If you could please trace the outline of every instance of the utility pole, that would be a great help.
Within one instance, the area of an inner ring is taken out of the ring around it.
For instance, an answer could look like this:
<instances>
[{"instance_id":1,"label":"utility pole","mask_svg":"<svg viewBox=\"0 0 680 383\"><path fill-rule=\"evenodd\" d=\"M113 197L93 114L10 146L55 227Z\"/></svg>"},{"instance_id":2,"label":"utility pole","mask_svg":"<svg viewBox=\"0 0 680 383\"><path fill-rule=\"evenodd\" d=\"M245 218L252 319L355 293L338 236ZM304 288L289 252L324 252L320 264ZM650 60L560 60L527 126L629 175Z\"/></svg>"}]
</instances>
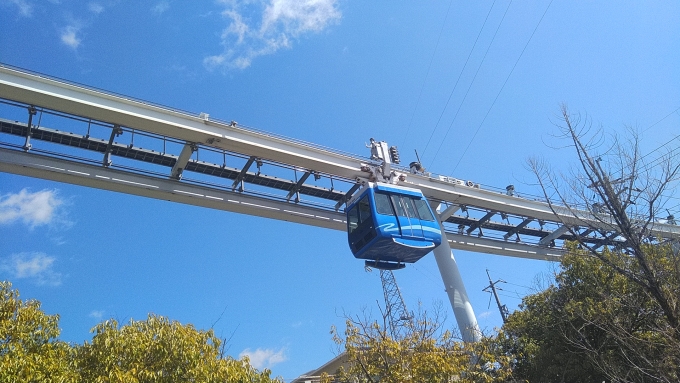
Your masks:
<instances>
[{"instance_id":1,"label":"utility pole","mask_svg":"<svg viewBox=\"0 0 680 383\"><path fill-rule=\"evenodd\" d=\"M506 281L500 279L495 282L492 282L488 269L485 269L490 282L489 286L486 287L482 290L486 292L492 293L495 298L496 302L502 318L503 322L506 323L509 315L509 312L506 305L501 304L495 285L499 283L506 283Z\"/></svg>"}]
</instances>

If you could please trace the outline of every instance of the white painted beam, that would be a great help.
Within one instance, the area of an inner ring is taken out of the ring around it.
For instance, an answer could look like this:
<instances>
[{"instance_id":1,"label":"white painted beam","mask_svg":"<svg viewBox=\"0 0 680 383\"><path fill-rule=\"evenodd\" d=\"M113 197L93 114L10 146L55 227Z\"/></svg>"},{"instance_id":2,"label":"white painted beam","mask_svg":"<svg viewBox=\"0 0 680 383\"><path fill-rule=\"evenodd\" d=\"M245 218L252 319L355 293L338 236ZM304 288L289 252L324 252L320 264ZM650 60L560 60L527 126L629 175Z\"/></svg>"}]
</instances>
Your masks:
<instances>
[{"instance_id":1,"label":"white painted beam","mask_svg":"<svg viewBox=\"0 0 680 383\"><path fill-rule=\"evenodd\" d=\"M554 261L558 261L561 256L565 254L565 250L560 248L553 248L518 242L497 240L481 237L446 232L446 237L451 248L459 250L464 250L477 253L483 253L501 255L529 259Z\"/></svg>"},{"instance_id":2,"label":"white painted beam","mask_svg":"<svg viewBox=\"0 0 680 383\"><path fill-rule=\"evenodd\" d=\"M0 65L0 97L8 99L157 134L273 161L328 174L341 178L366 180L369 174L360 170L367 160L305 143L239 127L235 124L224 123L108 93L36 75ZM479 207L483 209L564 224L571 226L593 226L605 230L614 230L614 224L595 219L588 211L574 211L562 206L550 206L544 202L525 199L503 193L450 183L421 175L404 173L405 180L399 184L420 189L430 201L446 201L453 204ZM680 226L654 223L650 234L667 238L680 238Z\"/></svg>"},{"instance_id":3,"label":"white painted beam","mask_svg":"<svg viewBox=\"0 0 680 383\"><path fill-rule=\"evenodd\" d=\"M310 144L241 128L236 125L209 120L174 110L84 87L67 83L6 67L0 66L0 97L16 101L63 112L179 139L188 142L194 142L226 150L267 159L346 178L353 179L367 176L361 169L362 162L361 158L327 150Z\"/></svg>"},{"instance_id":4,"label":"white painted beam","mask_svg":"<svg viewBox=\"0 0 680 383\"><path fill-rule=\"evenodd\" d=\"M132 173L104 167L92 165L0 148L0 171L10 173L135 195L221 210L263 217L344 231L346 230L345 215L334 211L328 211L312 207L210 188L173 180Z\"/></svg>"},{"instance_id":5,"label":"white painted beam","mask_svg":"<svg viewBox=\"0 0 680 383\"><path fill-rule=\"evenodd\" d=\"M345 216L343 212L330 211L308 206L258 197L201 186L169 179L127 172L105 167L45 156L29 152L0 148L0 171L15 174L152 198L239 213L327 228L342 231L346 230ZM524 258L548 260L557 260L563 253L562 249L540 247L536 245L447 233L449 246L453 249Z\"/></svg>"}]
</instances>

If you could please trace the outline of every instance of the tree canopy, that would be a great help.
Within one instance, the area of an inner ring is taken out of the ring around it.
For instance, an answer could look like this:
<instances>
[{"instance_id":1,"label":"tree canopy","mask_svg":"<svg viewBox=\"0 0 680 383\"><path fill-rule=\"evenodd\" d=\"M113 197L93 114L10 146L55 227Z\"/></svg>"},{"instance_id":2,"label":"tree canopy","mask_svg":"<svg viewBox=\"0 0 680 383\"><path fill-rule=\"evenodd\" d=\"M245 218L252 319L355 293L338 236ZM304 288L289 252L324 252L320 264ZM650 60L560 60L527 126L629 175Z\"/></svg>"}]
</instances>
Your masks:
<instances>
[{"instance_id":1,"label":"tree canopy","mask_svg":"<svg viewBox=\"0 0 680 383\"><path fill-rule=\"evenodd\" d=\"M149 315L147 320L133 321L121 326L114 320L103 321L94 328L92 341L79 345L59 341L58 315L47 315L40 309L40 302L34 300L22 301L9 282L0 282L0 382L45 382L142 383L185 382L260 383L281 382L271 378L269 370L258 371L251 366L247 358L239 360L224 355L222 341L214 335L212 330L197 330L191 325L185 325L158 315Z\"/></svg>"},{"instance_id":2,"label":"tree canopy","mask_svg":"<svg viewBox=\"0 0 680 383\"><path fill-rule=\"evenodd\" d=\"M22 301L19 297L19 292L12 289L11 283L0 281L0 381L5 382L76 382L77 378L73 363L74 349L68 344L58 341L59 331L58 323L59 319L58 315L47 315L42 311L40 302L35 300Z\"/></svg>"},{"instance_id":3,"label":"tree canopy","mask_svg":"<svg viewBox=\"0 0 680 383\"><path fill-rule=\"evenodd\" d=\"M454 337L454 332L444 329L438 311L430 315L425 311L420 311L398 335L391 334L384 317L381 323L365 315L361 317L346 317L346 330L342 333L333 327L332 332L335 341L347 355L348 363L347 368L342 368L335 376L336 381L342 382L373 383L379 382L392 383L427 382L505 382L511 375L511 358L487 338L480 342L467 344Z\"/></svg>"},{"instance_id":4,"label":"tree canopy","mask_svg":"<svg viewBox=\"0 0 680 383\"><path fill-rule=\"evenodd\" d=\"M660 306L647 291L598 259L588 255L572 246L571 253L563 259L554 285L541 292L525 297L520 310L512 313L504 326L506 350L518 357L513 375L530 381L555 382L568 381L663 382L677 382L680 377L680 345L673 335L674 329L668 322ZM649 246L648 251L660 256L673 250L668 246ZM611 256L608 250L603 250L604 256Z\"/></svg>"}]
</instances>

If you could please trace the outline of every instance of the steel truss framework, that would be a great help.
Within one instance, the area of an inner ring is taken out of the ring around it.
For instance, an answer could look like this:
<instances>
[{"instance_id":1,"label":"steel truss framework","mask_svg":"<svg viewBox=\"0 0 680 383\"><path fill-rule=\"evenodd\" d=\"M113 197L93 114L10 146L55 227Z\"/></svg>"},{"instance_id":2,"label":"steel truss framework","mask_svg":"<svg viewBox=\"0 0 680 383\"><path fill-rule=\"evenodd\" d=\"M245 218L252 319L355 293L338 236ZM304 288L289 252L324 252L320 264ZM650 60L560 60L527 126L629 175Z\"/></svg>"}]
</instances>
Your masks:
<instances>
[{"instance_id":1,"label":"steel truss framework","mask_svg":"<svg viewBox=\"0 0 680 383\"><path fill-rule=\"evenodd\" d=\"M343 206L359 188L362 183L372 179L371 169L381 166L378 161L247 128L236 123L214 120L206 113L192 114L6 66L0 66L0 171L149 197L339 230L346 230ZM614 225L585 211L575 211L535 199L523 198L510 191L481 188L477 184L432 174L413 174L407 169L392 164L392 170L398 174L398 184L420 189L437 210L447 239L447 248L535 259L554 260L563 254L563 243L578 234L594 247L615 246L622 241ZM650 236L680 239L680 226L658 223L651 228ZM440 259L447 257L446 251L434 252L445 280ZM448 292L452 303L456 294Z\"/></svg>"}]
</instances>

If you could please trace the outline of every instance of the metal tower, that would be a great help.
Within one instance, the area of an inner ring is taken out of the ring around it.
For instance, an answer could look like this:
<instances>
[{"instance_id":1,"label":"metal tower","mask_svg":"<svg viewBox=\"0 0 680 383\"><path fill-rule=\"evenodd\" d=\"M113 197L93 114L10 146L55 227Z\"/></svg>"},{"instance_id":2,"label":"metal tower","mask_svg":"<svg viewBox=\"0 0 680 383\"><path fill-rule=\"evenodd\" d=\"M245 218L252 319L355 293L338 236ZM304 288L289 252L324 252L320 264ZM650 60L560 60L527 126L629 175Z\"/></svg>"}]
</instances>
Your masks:
<instances>
[{"instance_id":1,"label":"metal tower","mask_svg":"<svg viewBox=\"0 0 680 383\"><path fill-rule=\"evenodd\" d=\"M390 333L394 339L398 339L404 335L404 330L412 324L413 315L407 309L392 271L380 269L380 274L386 307L386 315Z\"/></svg>"}]
</instances>

